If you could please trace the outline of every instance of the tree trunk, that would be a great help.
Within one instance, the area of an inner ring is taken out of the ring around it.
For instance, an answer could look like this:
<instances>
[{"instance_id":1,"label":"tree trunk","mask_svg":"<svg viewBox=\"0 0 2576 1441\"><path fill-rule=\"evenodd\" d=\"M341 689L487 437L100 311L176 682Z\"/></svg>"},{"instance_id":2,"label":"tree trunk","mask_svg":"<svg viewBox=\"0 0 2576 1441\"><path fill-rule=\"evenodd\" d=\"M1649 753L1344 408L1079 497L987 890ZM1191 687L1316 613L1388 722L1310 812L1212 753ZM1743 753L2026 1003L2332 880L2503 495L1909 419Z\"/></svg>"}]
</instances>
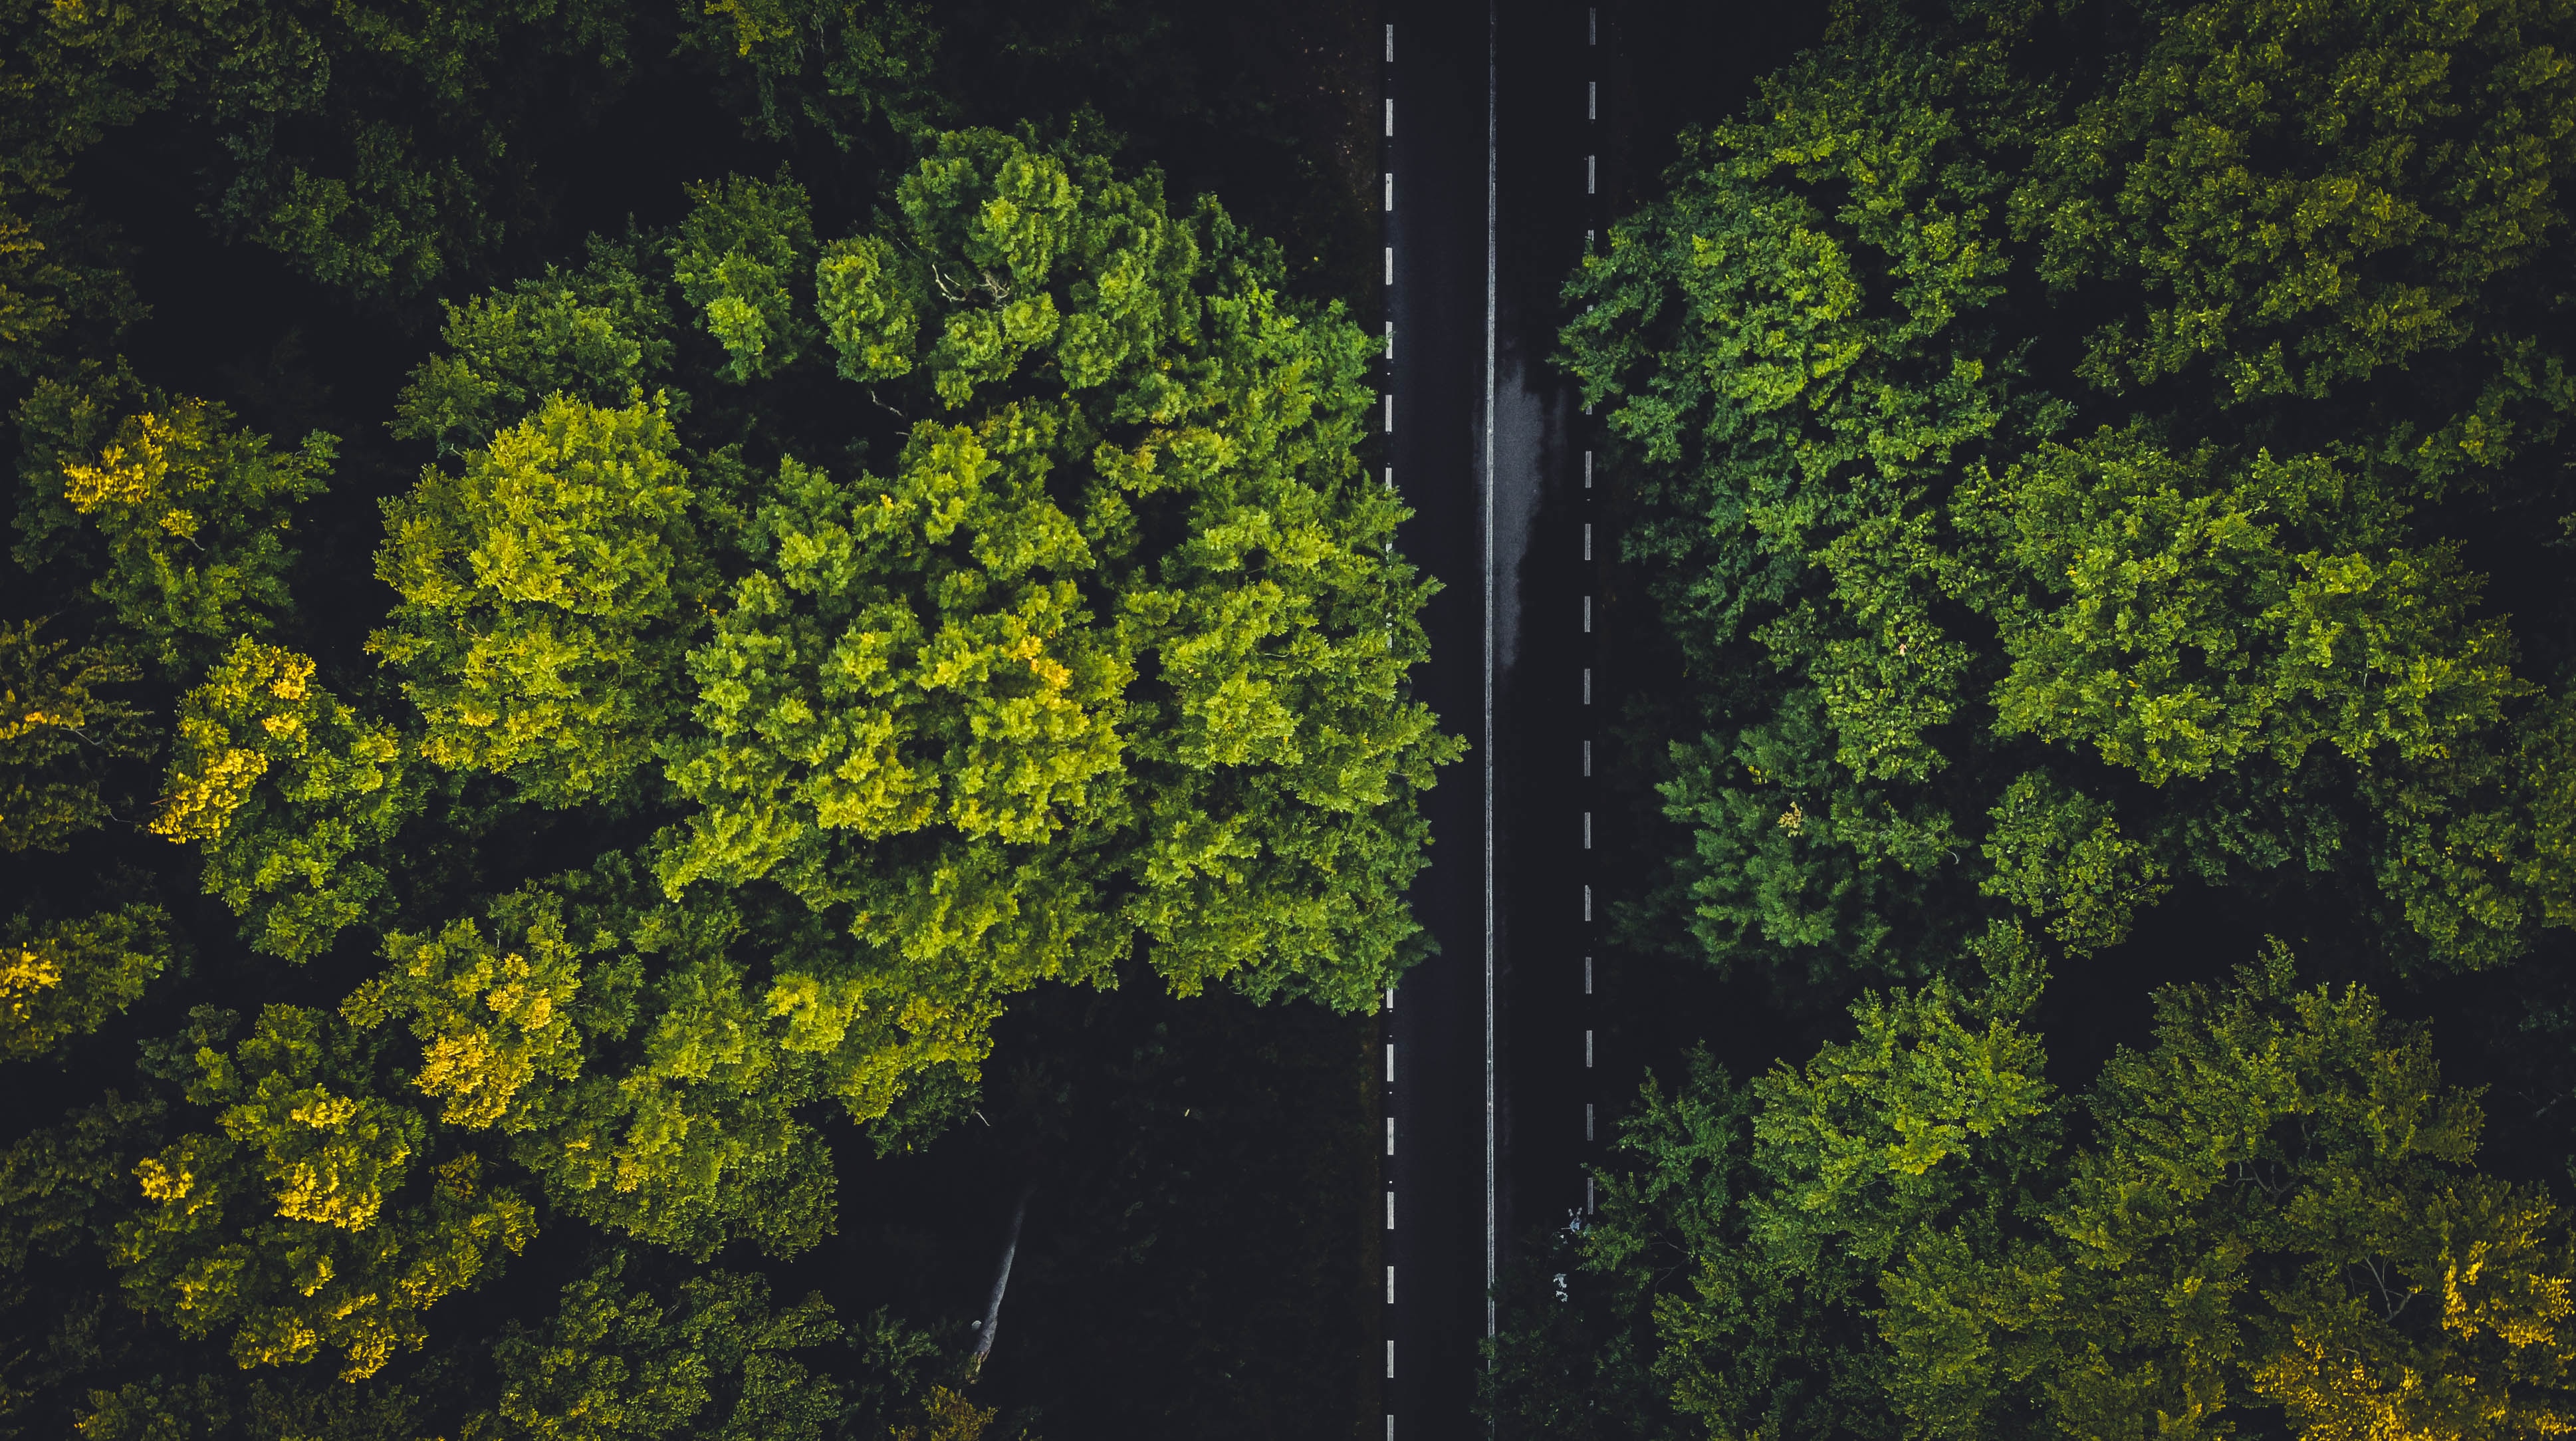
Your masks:
<instances>
[{"instance_id":1,"label":"tree trunk","mask_svg":"<svg viewBox=\"0 0 2576 1441\"><path fill-rule=\"evenodd\" d=\"M1021 1190L1013 1211L1005 1243L979 1328L979 1334L969 1373L978 1372L992 1350L998 1325L998 1316L1010 1274L1027 1207L1035 1185L1033 1180Z\"/></svg>"}]
</instances>

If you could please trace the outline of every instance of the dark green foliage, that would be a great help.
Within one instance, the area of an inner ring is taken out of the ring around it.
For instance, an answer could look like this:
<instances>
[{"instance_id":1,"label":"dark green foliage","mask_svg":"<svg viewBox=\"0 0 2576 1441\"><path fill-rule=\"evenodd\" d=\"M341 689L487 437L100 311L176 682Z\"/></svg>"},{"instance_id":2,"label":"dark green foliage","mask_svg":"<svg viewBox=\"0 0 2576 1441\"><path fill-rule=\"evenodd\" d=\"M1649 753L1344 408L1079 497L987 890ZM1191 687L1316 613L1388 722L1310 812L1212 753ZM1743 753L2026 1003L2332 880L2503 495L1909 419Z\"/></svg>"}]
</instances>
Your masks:
<instances>
[{"instance_id":1,"label":"dark green foliage","mask_svg":"<svg viewBox=\"0 0 2576 1441\"><path fill-rule=\"evenodd\" d=\"M1570 288L1569 359L1607 421L1643 520L1626 536L1686 658L1706 735L1670 735L1669 814L1696 838L1668 890L1695 940L1720 965L1786 954L1790 976L1919 975L1981 922L1970 896L1993 897L2078 954L2115 944L2169 876L2371 910L2394 965L2495 966L2576 917L2565 831L2567 689L2519 662L2515 621L2488 608L2467 537L2566 516L2564 425L2576 401L2561 354L2576 13L2553 1L2467 9L2356 2L2298 10L2231 4L2073 7L1848 5L1826 44L1766 80L1749 117L1692 138L1668 194L1617 227Z\"/></svg>"}]
</instances>

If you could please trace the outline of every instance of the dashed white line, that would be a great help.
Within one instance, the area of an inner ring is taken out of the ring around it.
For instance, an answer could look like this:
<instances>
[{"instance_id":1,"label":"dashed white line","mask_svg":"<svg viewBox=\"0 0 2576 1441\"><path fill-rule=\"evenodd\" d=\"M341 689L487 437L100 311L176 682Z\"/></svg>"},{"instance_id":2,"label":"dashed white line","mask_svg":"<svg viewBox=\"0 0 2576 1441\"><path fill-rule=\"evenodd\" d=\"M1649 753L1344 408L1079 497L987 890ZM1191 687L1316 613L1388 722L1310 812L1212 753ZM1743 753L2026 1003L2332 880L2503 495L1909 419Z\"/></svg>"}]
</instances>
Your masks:
<instances>
[{"instance_id":1,"label":"dashed white line","mask_svg":"<svg viewBox=\"0 0 2576 1441\"><path fill-rule=\"evenodd\" d=\"M1587 954L1583 959L1583 987L1585 996L1593 994L1593 958Z\"/></svg>"},{"instance_id":2,"label":"dashed white line","mask_svg":"<svg viewBox=\"0 0 2576 1441\"><path fill-rule=\"evenodd\" d=\"M1392 63L1395 59L1395 27L1392 23L1385 25L1385 62Z\"/></svg>"},{"instance_id":3,"label":"dashed white line","mask_svg":"<svg viewBox=\"0 0 2576 1441\"><path fill-rule=\"evenodd\" d=\"M1585 1102L1584 1136L1588 1142L1596 1139L1595 1105L1591 1102ZM1390 1300L1392 1293L1392 1280L1390 1267Z\"/></svg>"},{"instance_id":4,"label":"dashed white line","mask_svg":"<svg viewBox=\"0 0 2576 1441\"><path fill-rule=\"evenodd\" d=\"M1386 1155L1391 1156L1395 1155L1396 1129L1395 1118L1390 1116L1386 1118Z\"/></svg>"},{"instance_id":5,"label":"dashed white line","mask_svg":"<svg viewBox=\"0 0 2576 1441\"><path fill-rule=\"evenodd\" d=\"M1587 81L1587 121L1597 121L1597 81Z\"/></svg>"},{"instance_id":6,"label":"dashed white line","mask_svg":"<svg viewBox=\"0 0 2576 1441\"><path fill-rule=\"evenodd\" d=\"M1386 1056L1386 1081L1391 1084L1395 1081L1395 1043L1389 1042L1385 1046Z\"/></svg>"},{"instance_id":7,"label":"dashed white line","mask_svg":"<svg viewBox=\"0 0 2576 1441\"><path fill-rule=\"evenodd\" d=\"M1597 157L1593 155L1586 155L1586 195L1596 194L1597 170Z\"/></svg>"},{"instance_id":8,"label":"dashed white line","mask_svg":"<svg viewBox=\"0 0 2576 1441\"><path fill-rule=\"evenodd\" d=\"M1384 100L1384 136L1391 138L1394 130L1395 101L1390 97Z\"/></svg>"},{"instance_id":9,"label":"dashed white line","mask_svg":"<svg viewBox=\"0 0 2576 1441\"><path fill-rule=\"evenodd\" d=\"M1592 743L1586 738L1582 743L1582 776L1589 778L1592 774Z\"/></svg>"},{"instance_id":10,"label":"dashed white line","mask_svg":"<svg viewBox=\"0 0 2576 1441\"><path fill-rule=\"evenodd\" d=\"M1584 1034L1585 1058L1585 1065L1587 1069L1592 1068L1594 1064L1594 1032L1588 1027Z\"/></svg>"},{"instance_id":11,"label":"dashed white line","mask_svg":"<svg viewBox=\"0 0 2576 1441\"><path fill-rule=\"evenodd\" d=\"M1396 1269L1394 1265L1390 1264L1386 1268L1386 1304L1391 1305L1395 1304L1395 1283Z\"/></svg>"},{"instance_id":12,"label":"dashed white line","mask_svg":"<svg viewBox=\"0 0 2576 1441\"><path fill-rule=\"evenodd\" d=\"M1582 558L1587 562L1593 560L1593 524L1588 522L1583 524L1582 531L1582 541L1583 545Z\"/></svg>"},{"instance_id":13,"label":"dashed white line","mask_svg":"<svg viewBox=\"0 0 2576 1441\"><path fill-rule=\"evenodd\" d=\"M1385 251L1385 265L1384 284L1392 286L1394 278L1394 258L1392 246L1386 246Z\"/></svg>"},{"instance_id":14,"label":"dashed white line","mask_svg":"<svg viewBox=\"0 0 2576 1441\"><path fill-rule=\"evenodd\" d=\"M1592 823L1592 813L1587 810L1582 813L1582 826L1583 848L1589 850L1593 848Z\"/></svg>"},{"instance_id":15,"label":"dashed white line","mask_svg":"<svg viewBox=\"0 0 2576 1441\"><path fill-rule=\"evenodd\" d=\"M1589 7L1588 12L1588 44L1597 45L1598 11L1597 7ZM1389 59L1392 60L1392 27L1389 26Z\"/></svg>"},{"instance_id":16,"label":"dashed white line","mask_svg":"<svg viewBox=\"0 0 2576 1441\"><path fill-rule=\"evenodd\" d=\"M1582 702L1586 707L1592 703L1592 677L1591 668L1585 667L1582 672Z\"/></svg>"},{"instance_id":17,"label":"dashed white line","mask_svg":"<svg viewBox=\"0 0 2576 1441\"><path fill-rule=\"evenodd\" d=\"M1395 397L1390 393L1384 397L1384 432L1391 434L1394 428L1394 415Z\"/></svg>"},{"instance_id":18,"label":"dashed white line","mask_svg":"<svg viewBox=\"0 0 2576 1441\"><path fill-rule=\"evenodd\" d=\"M1582 615L1583 631L1586 635L1592 633L1593 628L1592 613L1592 597L1587 595L1583 597Z\"/></svg>"},{"instance_id":19,"label":"dashed white line","mask_svg":"<svg viewBox=\"0 0 2576 1441\"><path fill-rule=\"evenodd\" d=\"M1391 363L1394 358L1394 324L1390 318L1384 322L1385 345L1383 355L1384 359Z\"/></svg>"},{"instance_id":20,"label":"dashed white line","mask_svg":"<svg viewBox=\"0 0 2576 1441\"><path fill-rule=\"evenodd\" d=\"M1584 471L1584 488L1589 489L1593 487L1593 451L1585 450L1583 459Z\"/></svg>"},{"instance_id":21,"label":"dashed white line","mask_svg":"<svg viewBox=\"0 0 2576 1441\"><path fill-rule=\"evenodd\" d=\"M1388 212L1392 211L1394 203L1394 180L1391 172L1387 172L1384 176L1384 210Z\"/></svg>"},{"instance_id":22,"label":"dashed white line","mask_svg":"<svg viewBox=\"0 0 2576 1441\"><path fill-rule=\"evenodd\" d=\"M1386 1218L1385 1229L1392 1231L1395 1227L1395 1193L1390 1189L1386 1194Z\"/></svg>"},{"instance_id":23,"label":"dashed white line","mask_svg":"<svg viewBox=\"0 0 2576 1441\"><path fill-rule=\"evenodd\" d=\"M1587 884L1582 887L1583 901L1583 921L1588 922L1592 921L1593 899L1592 887Z\"/></svg>"},{"instance_id":24,"label":"dashed white line","mask_svg":"<svg viewBox=\"0 0 2576 1441\"><path fill-rule=\"evenodd\" d=\"M1386 1379L1393 1379L1395 1375L1395 1341L1391 1338L1386 1341Z\"/></svg>"}]
</instances>

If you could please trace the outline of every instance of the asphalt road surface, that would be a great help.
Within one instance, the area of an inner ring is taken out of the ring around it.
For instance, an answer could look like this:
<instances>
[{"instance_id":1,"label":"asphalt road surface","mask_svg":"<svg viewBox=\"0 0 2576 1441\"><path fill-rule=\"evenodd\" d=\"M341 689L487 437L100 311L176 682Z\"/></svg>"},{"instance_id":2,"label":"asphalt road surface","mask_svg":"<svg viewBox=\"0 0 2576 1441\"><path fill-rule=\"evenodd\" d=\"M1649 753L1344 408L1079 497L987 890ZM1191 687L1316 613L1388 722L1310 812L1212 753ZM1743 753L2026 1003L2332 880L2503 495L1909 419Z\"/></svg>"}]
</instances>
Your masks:
<instances>
[{"instance_id":1,"label":"asphalt road surface","mask_svg":"<svg viewBox=\"0 0 2576 1441\"><path fill-rule=\"evenodd\" d=\"M1417 689L1474 748L1431 795L1434 854L1415 899L1442 952L1407 978L1395 998L1388 1065L1386 1435L1415 1441L1483 1434L1471 1408L1495 1277L1528 1227L1567 1224L1587 1203L1583 1166L1595 1147L1592 986L1591 768L1595 568L1609 538L1594 534L1585 416L1552 366L1562 282L1602 224L1597 166L1605 48L1593 7L1538 0L1390 6L1386 71L1386 297L1393 352L1385 368L1388 479L1417 510L1401 539L1407 554L1446 585L1426 616L1434 650Z\"/></svg>"}]
</instances>

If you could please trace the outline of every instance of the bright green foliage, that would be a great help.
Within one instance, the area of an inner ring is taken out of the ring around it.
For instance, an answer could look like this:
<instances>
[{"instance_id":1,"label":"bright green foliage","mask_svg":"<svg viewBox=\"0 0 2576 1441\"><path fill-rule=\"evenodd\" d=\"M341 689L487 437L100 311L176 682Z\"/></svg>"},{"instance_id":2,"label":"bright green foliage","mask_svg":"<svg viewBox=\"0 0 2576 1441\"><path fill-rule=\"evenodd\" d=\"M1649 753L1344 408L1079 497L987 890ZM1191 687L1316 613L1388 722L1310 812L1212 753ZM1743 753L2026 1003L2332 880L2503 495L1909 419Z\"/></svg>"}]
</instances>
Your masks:
<instances>
[{"instance_id":1,"label":"bright green foliage","mask_svg":"<svg viewBox=\"0 0 2576 1441\"><path fill-rule=\"evenodd\" d=\"M2424 1030L2393 1023L2366 990L2296 990L2285 950L2225 993L2178 987L2159 993L2156 1047L2117 1056L2090 1097L2095 1133L2033 1236L2008 1248L1972 1235L1946 1235L1890 1270L1884 1328L1904 1377L1892 1392L1918 1425L1941 1434L1986 1434L2008 1415L2036 1415L2067 1435L2223 1436L2271 1412L2299 1435L2504 1437L2556 1434L2576 1425L2576 1259L2548 1194L2472 1171L2481 1115L2472 1095L2442 1087Z\"/></svg>"},{"instance_id":2,"label":"bright green foliage","mask_svg":"<svg viewBox=\"0 0 2576 1441\"><path fill-rule=\"evenodd\" d=\"M812 1052L829 1048L810 1037L817 1020L793 974L774 981L766 1005L728 949L740 923L720 906L685 909L660 902L617 857L599 870L493 901L484 921L455 920L435 934L393 933L385 950L395 967L354 992L343 1011L362 1028L400 1018L424 1044L411 1084L441 1102L443 1123L474 1129L496 1127L513 1138L511 1157L544 1180L550 1201L568 1211L649 1241L702 1255L737 1237L784 1255L812 1246L830 1228L831 1167L820 1137L793 1109L820 1098Z\"/></svg>"},{"instance_id":3,"label":"bright green foliage","mask_svg":"<svg viewBox=\"0 0 2576 1441\"><path fill-rule=\"evenodd\" d=\"M180 704L176 749L152 830L174 841L198 843L205 857L205 888L245 918L253 948L300 962L324 952L340 930L367 917L386 892L386 872L369 857L390 840L418 799L405 782L399 743L390 728L366 722L316 683L310 658L243 638Z\"/></svg>"},{"instance_id":4,"label":"bright green foliage","mask_svg":"<svg viewBox=\"0 0 2576 1441\"><path fill-rule=\"evenodd\" d=\"M2044 1078L2040 1043L2014 1023L2035 995L2027 980L2007 973L1986 996L1962 997L1938 983L1919 992L1867 997L1855 1006L1856 1039L1828 1045L1800 1071L1779 1068L1751 1085L1750 1143L1735 1196L1728 1196L1723 1166L1697 1194L1649 1179L1632 1203L1698 1212L1684 1228L1697 1269L1689 1293L1663 1296L1654 1307L1665 1350L1658 1364L1677 1407L1719 1434L1896 1436L1884 1399L1889 1359L1872 1334L1881 1274L1934 1236L1997 1237L2052 1167L2059 1104ZM1604 1267L1634 1266L1636 1256L1615 1242L1595 1248Z\"/></svg>"},{"instance_id":5,"label":"bright green foliage","mask_svg":"<svg viewBox=\"0 0 2576 1441\"><path fill-rule=\"evenodd\" d=\"M67 921L39 922L24 914L13 916L0 933L0 1059L26 1060L60 1050L67 1041L89 1033L139 1000L150 982L169 964L175 944L167 914L158 906L140 902Z\"/></svg>"},{"instance_id":6,"label":"bright green foliage","mask_svg":"<svg viewBox=\"0 0 2576 1441\"><path fill-rule=\"evenodd\" d=\"M810 293L806 288L813 261L814 243L807 195L782 172L770 185L736 176L719 183L690 186L693 209L672 244L673 277L685 302L699 312L701 324L725 349L730 361L715 373L721 379L739 382L767 377L792 364L811 342Z\"/></svg>"},{"instance_id":7,"label":"bright green foliage","mask_svg":"<svg viewBox=\"0 0 2576 1441\"><path fill-rule=\"evenodd\" d=\"M662 400L604 410L557 394L464 456L461 476L430 468L410 495L386 502L387 540L376 573L402 596L389 627L372 636L369 647L408 676L404 687L427 723L419 753L442 766L507 774L538 804L562 806L614 795L648 759L675 705L682 629L668 623L692 599L691 534L683 519L692 496Z\"/></svg>"},{"instance_id":8,"label":"bright green foliage","mask_svg":"<svg viewBox=\"0 0 2576 1441\"><path fill-rule=\"evenodd\" d=\"M2396 961L2493 966L2575 917L2552 769L2505 758L2558 754L2565 710L2483 600L2461 507L2493 509L2508 527L2564 515L2565 426L2576 400L2565 359L2566 184L2576 148L2576 12L2559 0L2467 7L2360 0L2317 6L2119 4L2071 21L2102 48L2079 66L2038 9L1970 0L1941 13L1854 0L1824 43L1767 80L1748 118L1691 138L1669 194L1619 226L1570 287L1569 358L1617 441L1616 462L1644 510L1624 542L1670 621L1706 736L1674 735L1665 798L1696 844L1663 890L1713 961L1761 958L1793 977L1935 968L1981 920L1968 896L1996 898L2077 953L2116 942L2167 874L2256 889L2314 877L2345 907L2375 910Z\"/></svg>"},{"instance_id":9,"label":"bright green foliage","mask_svg":"<svg viewBox=\"0 0 2576 1441\"><path fill-rule=\"evenodd\" d=\"M104 774L112 761L148 757L155 749L141 711L108 690L139 678L137 670L104 648L43 638L41 621L0 627L0 788L0 851L59 850L75 835L99 825L110 814Z\"/></svg>"},{"instance_id":10,"label":"bright green foliage","mask_svg":"<svg viewBox=\"0 0 2576 1441\"><path fill-rule=\"evenodd\" d=\"M774 1309L765 1278L710 1271L679 1284L666 1302L623 1286L623 1255L565 1288L561 1309L540 1329L511 1325L492 1348L501 1389L496 1406L468 1418L463 1434L472 1441L652 1441L675 1435L737 1441L817 1441L845 1410L839 1386L798 1356L840 1339L842 1329L818 1295Z\"/></svg>"},{"instance_id":11,"label":"bright green foliage","mask_svg":"<svg viewBox=\"0 0 2576 1441\"><path fill-rule=\"evenodd\" d=\"M480 1157L464 1151L434 1163L424 1117L372 1092L367 1055L325 1012L272 1005L231 1053L202 1047L187 1099L217 1109L217 1130L189 1133L133 1167L145 1204L117 1228L111 1258L132 1301L191 1335L223 1335L241 1366L296 1364L336 1352L344 1378L362 1378L426 1339L423 1312L522 1248L534 1231L532 1210L509 1191L482 1183Z\"/></svg>"},{"instance_id":12,"label":"bright green foliage","mask_svg":"<svg viewBox=\"0 0 2576 1441\"><path fill-rule=\"evenodd\" d=\"M264 633L290 605L284 584L295 553L287 544L291 507L324 489L337 445L333 437L315 431L295 453L275 453L265 437L235 428L225 406L142 389L123 373L94 383L43 381L21 409L28 454L23 477L30 493L18 519L21 563L37 565L70 546L97 556L88 589L110 621L169 678L192 677L238 635Z\"/></svg>"},{"instance_id":13,"label":"bright green foliage","mask_svg":"<svg viewBox=\"0 0 2576 1441\"><path fill-rule=\"evenodd\" d=\"M572 275L555 272L446 307L442 352L428 357L396 402L393 432L398 438L434 440L445 455L482 445L497 432L556 392L606 408L630 403L642 393L644 377L670 364L669 319L658 298L610 247L595 245L593 263Z\"/></svg>"},{"instance_id":14,"label":"bright green foliage","mask_svg":"<svg viewBox=\"0 0 2576 1441\"><path fill-rule=\"evenodd\" d=\"M788 180L707 185L668 247L673 287L722 353L717 376L747 386L864 380L854 418L904 415L882 477L864 468L876 436L816 452L809 406L783 425L772 480L751 469L735 443L687 454L659 403L614 410L558 395L392 507L380 569L405 600L375 643L425 717L423 754L449 768L507 776L538 805L646 804L669 821L650 854L667 896L595 923L643 955L642 1048L567 1083L458 1081L490 1104L561 1205L694 1250L746 1226L790 1248L822 1226L825 1167L791 1108L830 1094L859 1119L954 1109L1007 996L1045 979L1105 981L1138 949L1180 991L1216 982L1366 1007L1421 944L1400 900L1425 838L1411 799L1453 749L1404 691L1427 585L1386 548L1403 508L1358 467L1368 342L1338 314L1297 315L1276 299L1277 262L1208 204L1187 220L1169 215L1153 178L1122 179L1097 155L973 131L945 137L897 189L901 229L816 245L803 192ZM542 314L492 311L472 371L500 375L543 341ZM398 986L426 1043L467 1043ZM747 1210L731 1175L769 1175L780 1199ZM718 888L751 889L738 914Z\"/></svg>"}]
</instances>

